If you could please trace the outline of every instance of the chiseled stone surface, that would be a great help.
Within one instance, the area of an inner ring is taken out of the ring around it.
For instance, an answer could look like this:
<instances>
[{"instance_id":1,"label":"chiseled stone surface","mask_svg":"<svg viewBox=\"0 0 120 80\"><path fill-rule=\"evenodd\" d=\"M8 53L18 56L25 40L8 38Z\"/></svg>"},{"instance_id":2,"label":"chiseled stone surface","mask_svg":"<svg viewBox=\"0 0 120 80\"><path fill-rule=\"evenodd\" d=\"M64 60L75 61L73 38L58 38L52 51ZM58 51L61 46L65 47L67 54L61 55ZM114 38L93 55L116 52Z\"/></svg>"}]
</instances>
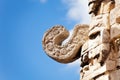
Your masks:
<instances>
[{"instance_id":1,"label":"chiseled stone surface","mask_svg":"<svg viewBox=\"0 0 120 80\"><path fill-rule=\"evenodd\" d=\"M115 70L111 72L109 76L110 76L110 79L108 80L120 80L120 70Z\"/></svg>"},{"instance_id":2,"label":"chiseled stone surface","mask_svg":"<svg viewBox=\"0 0 120 80\"><path fill-rule=\"evenodd\" d=\"M58 25L56 26L55 26L47 31L44 36L43 39L43 47L48 56L57 61L63 63L68 63L74 61L79 58L79 54L80 56L79 51L80 47L84 44L83 43L88 40L88 35L87 37L88 31L89 26L87 25L76 25L73 31L73 34L71 38L66 44L62 45L62 41L68 37L69 33L63 26Z\"/></svg>"},{"instance_id":3,"label":"chiseled stone surface","mask_svg":"<svg viewBox=\"0 0 120 80\"><path fill-rule=\"evenodd\" d=\"M112 1L108 0L103 0L103 2L101 2L101 6L100 9L99 14L110 13L110 12L114 7L114 2L111 0Z\"/></svg>"},{"instance_id":4,"label":"chiseled stone surface","mask_svg":"<svg viewBox=\"0 0 120 80\"><path fill-rule=\"evenodd\" d=\"M102 3L101 4L97 13L95 16L91 16L91 21L89 29L89 35L88 33L89 38L87 46L85 46L85 50L81 52L82 55L86 54L87 52L88 56L88 64L86 61L86 64L85 62L82 70L82 73L85 73L80 75L82 76L81 80L120 80L120 77L117 76L120 75L120 41L120 6L116 4L120 4L117 2L120 2L119 0L104 0L100 2ZM88 66L88 69L84 70L84 66ZM84 49L84 44L83 47ZM81 58L83 58L82 56ZM93 6L93 3L92 4Z\"/></svg>"},{"instance_id":5,"label":"chiseled stone surface","mask_svg":"<svg viewBox=\"0 0 120 80\"><path fill-rule=\"evenodd\" d=\"M111 39L116 39L114 38L120 37L120 24L117 23L111 26L111 30L110 35L111 35Z\"/></svg>"},{"instance_id":6,"label":"chiseled stone surface","mask_svg":"<svg viewBox=\"0 0 120 80\"><path fill-rule=\"evenodd\" d=\"M115 0L116 4L115 3L116 6L120 5L120 0Z\"/></svg>"},{"instance_id":7,"label":"chiseled stone surface","mask_svg":"<svg viewBox=\"0 0 120 80\"><path fill-rule=\"evenodd\" d=\"M68 37L69 33L64 27L59 25L52 28L48 30L45 34L43 38L43 47L48 56L57 61L61 63L67 63L72 62L79 58L80 58L81 62L81 68L82 68L80 72L80 80L120 80L120 0L87 0L90 2L88 3L89 9L89 13L91 16L91 21L89 25L78 25L74 28L72 37L70 39L66 44L62 44L62 41Z\"/></svg>"},{"instance_id":8,"label":"chiseled stone surface","mask_svg":"<svg viewBox=\"0 0 120 80\"><path fill-rule=\"evenodd\" d=\"M95 79L97 80L110 80L109 75L110 74L105 74L101 76L97 78ZM112 79L111 78L111 80L112 80Z\"/></svg>"},{"instance_id":9,"label":"chiseled stone surface","mask_svg":"<svg viewBox=\"0 0 120 80\"><path fill-rule=\"evenodd\" d=\"M117 6L113 9L111 10L110 15L110 24L111 26L116 23L119 23L120 21L119 22L120 18L119 20L120 16L120 13L119 15L120 9L120 5L118 6Z\"/></svg>"}]
</instances>

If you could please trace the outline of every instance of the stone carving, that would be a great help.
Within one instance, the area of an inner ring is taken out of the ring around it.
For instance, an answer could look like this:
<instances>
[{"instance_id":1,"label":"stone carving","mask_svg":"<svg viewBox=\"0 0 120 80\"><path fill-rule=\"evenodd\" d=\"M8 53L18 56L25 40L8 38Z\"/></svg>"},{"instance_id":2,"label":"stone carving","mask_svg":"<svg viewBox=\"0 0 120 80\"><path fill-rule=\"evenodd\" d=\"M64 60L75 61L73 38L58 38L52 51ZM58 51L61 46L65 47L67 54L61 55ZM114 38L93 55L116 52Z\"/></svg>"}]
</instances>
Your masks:
<instances>
[{"instance_id":1,"label":"stone carving","mask_svg":"<svg viewBox=\"0 0 120 80\"><path fill-rule=\"evenodd\" d=\"M89 14L91 14L95 16L96 14L97 16L98 11L102 1L104 0L87 0L90 2L88 3L89 9Z\"/></svg>"},{"instance_id":2,"label":"stone carving","mask_svg":"<svg viewBox=\"0 0 120 80\"><path fill-rule=\"evenodd\" d=\"M89 9L89 13L91 16L91 21L88 28L88 25L79 25L74 28L74 32L73 35L69 41L64 46L62 43L63 40L67 38L68 34L68 31L63 28L62 26L58 26L54 27L48 31L45 35L43 39L43 45L44 49L48 55L57 61L62 63L66 63L71 62L79 58L81 59L81 66L82 68L80 72L80 80L120 80L120 36L120 0L87 0L90 2L88 3Z\"/></svg>"},{"instance_id":3,"label":"stone carving","mask_svg":"<svg viewBox=\"0 0 120 80\"><path fill-rule=\"evenodd\" d=\"M51 29L46 32L43 38L43 45L44 49L48 55L49 56L56 60L57 61L62 63L66 63L71 62L79 58L80 56L80 48L83 44L84 42L85 44L86 40L88 40L88 38L87 33L88 35L88 30L89 26L87 25L79 25L75 26L74 31L73 29L73 34L69 41L66 44L62 45L62 41L68 37L69 33L63 26L58 25L56 26L55 26Z\"/></svg>"}]
</instances>

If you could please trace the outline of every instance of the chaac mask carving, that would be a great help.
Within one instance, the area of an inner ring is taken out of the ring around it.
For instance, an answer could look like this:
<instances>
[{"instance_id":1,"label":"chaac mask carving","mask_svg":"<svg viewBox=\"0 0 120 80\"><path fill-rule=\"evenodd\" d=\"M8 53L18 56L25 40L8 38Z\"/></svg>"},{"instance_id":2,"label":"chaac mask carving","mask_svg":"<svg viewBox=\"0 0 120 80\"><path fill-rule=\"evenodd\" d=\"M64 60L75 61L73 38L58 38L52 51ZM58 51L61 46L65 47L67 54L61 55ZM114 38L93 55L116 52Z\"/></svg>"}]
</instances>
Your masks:
<instances>
[{"instance_id":1,"label":"chaac mask carving","mask_svg":"<svg viewBox=\"0 0 120 80\"><path fill-rule=\"evenodd\" d=\"M69 36L69 32L62 26L59 25L55 26L47 31L44 36L43 39L43 47L48 56L57 61L61 63L67 63L75 61L75 60L80 58L81 60L81 66L82 68L80 73L81 75L81 80L115 80L115 79L112 78L110 79L111 75L108 76L104 78L101 78L101 76L106 76L106 72L107 74L111 74L112 73L108 71L113 71L117 69L119 69L120 64L117 58L120 58L120 56L116 58L116 55L120 55L120 0L87 0L90 2L88 3L89 9L89 13L91 16L91 21L89 25L82 24L80 25L75 26L73 32L72 36L69 41L65 44L63 46L62 42ZM116 79L117 80L120 80L120 77ZM110 65L113 65L111 68Z\"/></svg>"}]
</instances>

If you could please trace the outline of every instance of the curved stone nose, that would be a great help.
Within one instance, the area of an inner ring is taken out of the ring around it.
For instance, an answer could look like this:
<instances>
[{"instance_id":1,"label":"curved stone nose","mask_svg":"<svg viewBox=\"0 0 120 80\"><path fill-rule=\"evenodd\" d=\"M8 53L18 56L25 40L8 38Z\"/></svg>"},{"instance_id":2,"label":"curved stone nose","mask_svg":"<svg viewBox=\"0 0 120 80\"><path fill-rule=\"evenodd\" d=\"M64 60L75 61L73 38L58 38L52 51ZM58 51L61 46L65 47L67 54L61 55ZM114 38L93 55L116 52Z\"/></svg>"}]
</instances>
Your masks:
<instances>
[{"instance_id":1,"label":"curved stone nose","mask_svg":"<svg viewBox=\"0 0 120 80\"><path fill-rule=\"evenodd\" d=\"M57 25L59 26L55 26L46 32L43 38L43 47L48 56L49 56L53 59L61 63L67 63L72 62L79 58L80 58L80 52L81 54L80 48L84 43L84 41L85 43L87 39L88 41L88 33L89 29L88 25L79 25L75 26L74 30L73 28L73 33L71 38L70 39L66 44L62 44L63 40L67 38L69 33L63 26Z\"/></svg>"}]
</instances>

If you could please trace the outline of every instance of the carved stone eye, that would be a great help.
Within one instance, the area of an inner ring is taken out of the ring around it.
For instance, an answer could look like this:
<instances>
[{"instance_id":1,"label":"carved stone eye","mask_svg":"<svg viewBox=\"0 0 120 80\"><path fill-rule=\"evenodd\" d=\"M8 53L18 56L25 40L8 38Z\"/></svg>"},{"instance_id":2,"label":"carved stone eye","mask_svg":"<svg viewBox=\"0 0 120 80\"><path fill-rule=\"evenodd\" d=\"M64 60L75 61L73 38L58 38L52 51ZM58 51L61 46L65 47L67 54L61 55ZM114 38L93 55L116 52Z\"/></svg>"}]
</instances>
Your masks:
<instances>
[{"instance_id":1,"label":"carved stone eye","mask_svg":"<svg viewBox=\"0 0 120 80\"><path fill-rule=\"evenodd\" d=\"M100 32L97 32L89 36L89 39L94 39L98 36L100 36Z\"/></svg>"}]
</instances>

